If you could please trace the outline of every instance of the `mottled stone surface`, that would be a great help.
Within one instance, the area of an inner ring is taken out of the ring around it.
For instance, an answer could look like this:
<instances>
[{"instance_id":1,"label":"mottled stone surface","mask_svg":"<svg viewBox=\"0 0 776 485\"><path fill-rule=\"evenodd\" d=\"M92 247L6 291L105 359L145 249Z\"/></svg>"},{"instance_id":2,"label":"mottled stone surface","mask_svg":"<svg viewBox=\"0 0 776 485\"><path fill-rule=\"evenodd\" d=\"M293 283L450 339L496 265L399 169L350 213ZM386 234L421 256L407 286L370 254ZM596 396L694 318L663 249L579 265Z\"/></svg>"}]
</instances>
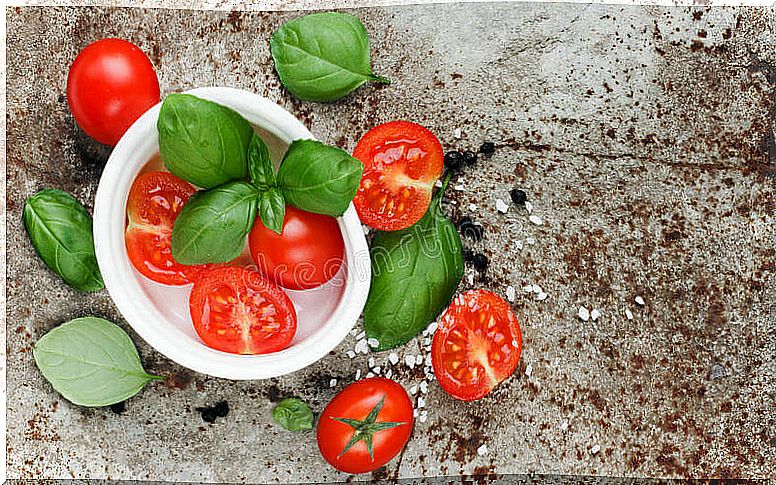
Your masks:
<instances>
[{"instance_id":1,"label":"mottled stone surface","mask_svg":"<svg viewBox=\"0 0 776 485\"><path fill-rule=\"evenodd\" d=\"M776 83L776 16L773 9L680 8L513 3L389 7L354 10L371 33L375 71L394 80L388 87L367 86L335 105L298 102L280 87L268 53L268 36L282 22L298 14L118 9L8 9L8 198L8 477L110 478L241 482L344 480L319 457L312 433L284 433L269 418L273 402L290 394L305 398L317 412L367 364L365 355L350 361L345 353L356 343L352 336L321 362L290 376L262 382L230 382L191 373L160 356L128 329L106 293L79 295L53 276L35 255L19 221L24 199L42 187L65 188L90 207L108 150L95 145L75 127L64 97L67 67L80 49L96 38L116 36L131 40L150 54L165 93L201 86L226 85L256 91L294 112L319 138L351 150L364 131L382 121L406 117L430 127L447 148L475 148L485 140L496 142L497 152L461 173L444 209L454 220L468 214L485 226L484 241L466 245L490 258L489 270L480 276L469 266L462 287L485 287L504 295L507 284L518 289L514 307L523 325L525 351L517 373L483 401L467 404L451 400L433 381L428 388L429 420L417 423L407 450L371 478L532 473L675 477L769 477L776 468L776 272L774 100ZM30 349L35 340L58 323L87 313L110 318L129 330L149 371L170 377L129 400L123 412L75 407L58 396L35 369ZM515 186L524 188L544 225L530 224L524 210L511 206L507 214L496 213L495 202ZM194 408L228 400L230 415L208 425ZM423 373L398 364L393 373L407 388L419 382ZM550 297L540 302L521 290L526 284L539 284ZM600 309L600 319L583 322L577 316L579 306ZM414 342L400 353L426 353Z\"/></svg>"}]
</instances>

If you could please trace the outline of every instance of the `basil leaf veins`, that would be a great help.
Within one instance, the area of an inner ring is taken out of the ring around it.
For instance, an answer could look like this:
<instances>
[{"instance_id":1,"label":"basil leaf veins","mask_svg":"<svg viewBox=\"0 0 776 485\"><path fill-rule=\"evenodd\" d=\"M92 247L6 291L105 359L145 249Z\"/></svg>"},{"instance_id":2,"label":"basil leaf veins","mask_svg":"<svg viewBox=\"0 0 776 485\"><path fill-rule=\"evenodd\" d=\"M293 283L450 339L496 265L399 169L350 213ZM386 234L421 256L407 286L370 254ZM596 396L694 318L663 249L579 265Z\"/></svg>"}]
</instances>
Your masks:
<instances>
[{"instance_id":1,"label":"basil leaf veins","mask_svg":"<svg viewBox=\"0 0 776 485\"><path fill-rule=\"evenodd\" d=\"M86 317L75 319L56 327L37 341L33 349L34 360L43 375L63 397L75 404L85 406L106 406L123 401L134 395L150 381L165 378L147 374L143 369L137 350L127 333L112 322L96 317Z\"/></svg>"},{"instance_id":2,"label":"basil leaf veins","mask_svg":"<svg viewBox=\"0 0 776 485\"><path fill-rule=\"evenodd\" d=\"M258 211L262 222L267 228L278 234L282 234L285 212L285 202L282 194L278 188L271 188L261 194L259 201Z\"/></svg>"},{"instance_id":3,"label":"basil leaf veins","mask_svg":"<svg viewBox=\"0 0 776 485\"><path fill-rule=\"evenodd\" d=\"M294 140L289 147L277 174L278 184L286 201L297 208L310 212L333 216L340 216L346 211L358 188L363 171L362 163L342 150L314 140Z\"/></svg>"},{"instance_id":4,"label":"basil leaf veins","mask_svg":"<svg viewBox=\"0 0 776 485\"><path fill-rule=\"evenodd\" d=\"M307 404L298 398L287 398L277 405L272 412L274 421L289 431L297 431L311 429L313 425L313 413Z\"/></svg>"},{"instance_id":5,"label":"basil leaf veins","mask_svg":"<svg viewBox=\"0 0 776 485\"><path fill-rule=\"evenodd\" d=\"M254 133L249 141L247 160L248 158L248 170L251 183L261 190L265 190L276 185L276 179L274 169L267 145L258 135Z\"/></svg>"},{"instance_id":6,"label":"basil leaf veins","mask_svg":"<svg viewBox=\"0 0 776 485\"><path fill-rule=\"evenodd\" d=\"M386 78L374 75L371 66L368 34L363 24L355 16L343 13L325 12L307 15L287 22L274 33L270 40L270 47L276 70L284 86L298 98L310 101L334 101L348 94L369 80L387 84L391 82Z\"/></svg>"},{"instance_id":7,"label":"basil leaf veins","mask_svg":"<svg viewBox=\"0 0 776 485\"><path fill-rule=\"evenodd\" d=\"M227 262L235 258L242 252L246 235L251 229L256 217L259 194L258 190L248 182L240 181L230 183L205 191L200 191L189 199L174 222L172 237L172 255L177 262L188 265Z\"/></svg>"},{"instance_id":8,"label":"basil leaf veins","mask_svg":"<svg viewBox=\"0 0 776 485\"><path fill-rule=\"evenodd\" d=\"M371 286L364 310L364 320L367 336L378 341L377 352L404 344L420 332L440 314L450 301L463 275L464 268L461 241L454 224L442 214L440 203L446 183L432 201L430 209L418 223L399 231L377 233L372 242L370 253L372 264L372 275Z\"/></svg>"},{"instance_id":9,"label":"basil leaf veins","mask_svg":"<svg viewBox=\"0 0 776 485\"><path fill-rule=\"evenodd\" d=\"M244 179L247 173L247 165L246 161L249 142L253 133L251 125L235 111L222 105L187 94L174 93L167 96L162 104L157 123L160 153L167 169L175 175L193 184L203 188L211 188L233 180Z\"/></svg>"},{"instance_id":10,"label":"basil leaf veins","mask_svg":"<svg viewBox=\"0 0 776 485\"><path fill-rule=\"evenodd\" d=\"M69 285L78 290L86 292L98 291L104 287L95 254L92 229L92 218L84 207L71 195L58 189L44 189L26 200L23 215L24 226L36 251L48 267L57 274Z\"/></svg>"}]
</instances>

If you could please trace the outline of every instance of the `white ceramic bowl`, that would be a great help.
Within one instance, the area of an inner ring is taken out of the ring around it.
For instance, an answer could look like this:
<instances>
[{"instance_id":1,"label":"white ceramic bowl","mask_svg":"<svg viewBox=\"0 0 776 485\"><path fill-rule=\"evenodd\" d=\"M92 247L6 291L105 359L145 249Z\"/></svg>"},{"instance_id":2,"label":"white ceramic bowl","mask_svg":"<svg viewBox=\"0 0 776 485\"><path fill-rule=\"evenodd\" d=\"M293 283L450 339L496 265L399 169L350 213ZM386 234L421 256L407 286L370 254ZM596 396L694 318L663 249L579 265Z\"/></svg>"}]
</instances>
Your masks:
<instances>
[{"instance_id":1,"label":"white ceramic bowl","mask_svg":"<svg viewBox=\"0 0 776 485\"><path fill-rule=\"evenodd\" d=\"M191 322L188 307L188 296L191 286L171 287L155 283L139 274L129 261L125 248L126 202L131 185L143 166L159 153L156 126L160 105L156 105L136 121L123 136L113 151L103 172L96 195L94 214L94 237L97 260L107 289L120 312L139 335L158 351L179 364L200 373L231 379L261 379L275 377L295 371L316 362L339 344L356 322L366 301L371 274L367 244L357 215L352 205L338 221L345 244L345 262L341 271L332 281L316 289L304 291L287 291L297 311L298 326L297 332L290 346L282 351L264 355L238 355L221 352L207 347L198 337ZM273 162L278 163L291 140L314 137L299 120L273 102L250 92L226 87L197 88L187 92L234 109L251 123L269 146Z\"/></svg>"}]
</instances>

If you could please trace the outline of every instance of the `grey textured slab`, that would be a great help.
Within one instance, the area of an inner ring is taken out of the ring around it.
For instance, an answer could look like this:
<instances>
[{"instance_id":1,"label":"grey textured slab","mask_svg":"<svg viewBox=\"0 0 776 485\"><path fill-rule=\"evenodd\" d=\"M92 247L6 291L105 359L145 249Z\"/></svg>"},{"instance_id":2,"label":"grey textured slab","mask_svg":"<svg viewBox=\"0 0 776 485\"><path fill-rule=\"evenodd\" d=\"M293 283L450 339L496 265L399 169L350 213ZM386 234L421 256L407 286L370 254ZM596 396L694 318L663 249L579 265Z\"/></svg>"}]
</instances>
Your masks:
<instances>
[{"instance_id":1,"label":"grey textured slab","mask_svg":"<svg viewBox=\"0 0 776 485\"><path fill-rule=\"evenodd\" d=\"M323 361L291 376L264 382L230 382L193 374L164 359L132 333L148 371L169 376L167 383L150 386L126 404L125 413L74 407L56 395L35 369L29 346L54 325L77 316L97 314L127 327L105 293L81 296L60 283L35 255L19 221L24 198L45 186L64 188L90 206L108 150L93 145L74 125L63 95L68 66L79 50L97 38L116 35L133 41L151 55L164 93L208 85L236 86L268 96L299 116L319 138L351 150L368 127L400 117L423 123L438 134L446 148L475 148L486 139L499 145L496 155L463 172L445 210L456 219L468 214L485 225L485 240L467 245L490 256L490 267L483 276L468 268L474 285L504 294L507 284L517 288L515 308L523 325L525 352L517 374L484 400L466 405L448 398L433 381L427 397L428 421L417 424L407 451L372 478L473 474L544 473L674 477L688 476L767 477L776 469L776 302L774 165L774 89L776 85L776 16L773 9L678 8L515 3L411 6L354 10L371 32L375 71L394 80L390 87L366 87L339 103L326 105L298 102L281 89L268 54L268 35L293 14L120 9L17 8L8 10L8 200L8 477L95 478L239 482L344 480L320 459L312 433L291 434L278 429L269 419L273 400L295 394L307 400L317 411L367 363L364 355L350 361L344 353L356 343L351 336ZM543 225L530 224L524 211L495 212L495 199L508 200L512 186L525 188ZM214 424L204 423L194 408L227 399L232 412ZM419 382L423 373L398 364L393 373L408 387ZM581 305L602 311L599 320L583 322L575 316ZM541 302L521 290L526 284L539 284L550 296ZM401 353L425 353L414 342ZM643 308L633 302L637 295L647 300Z\"/></svg>"}]
</instances>

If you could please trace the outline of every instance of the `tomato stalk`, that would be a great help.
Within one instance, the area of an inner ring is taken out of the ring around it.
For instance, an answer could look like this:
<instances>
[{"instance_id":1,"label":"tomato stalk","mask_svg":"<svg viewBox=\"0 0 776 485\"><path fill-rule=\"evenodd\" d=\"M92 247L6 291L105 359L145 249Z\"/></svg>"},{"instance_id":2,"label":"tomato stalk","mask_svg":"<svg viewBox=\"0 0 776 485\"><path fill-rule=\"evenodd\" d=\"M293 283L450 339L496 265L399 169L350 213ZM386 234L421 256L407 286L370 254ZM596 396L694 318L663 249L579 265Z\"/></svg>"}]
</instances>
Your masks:
<instances>
[{"instance_id":1,"label":"tomato stalk","mask_svg":"<svg viewBox=\"0 0 776 485\"><path fill-rule=\"evenodd\" d=\"M370 412L364 420L360 420L345 418L331 418L337 421L341 422L350 426L355 430L347 444L338 456L339 459L343 455L358 442L363 440L366 444L370 456L374 461L374 455L372 441L374 433L408 423L402 422L376 422L377 417L384 404L386 396L384 394L382 398L379 402Z\"/></svg>"}]
</instances>

